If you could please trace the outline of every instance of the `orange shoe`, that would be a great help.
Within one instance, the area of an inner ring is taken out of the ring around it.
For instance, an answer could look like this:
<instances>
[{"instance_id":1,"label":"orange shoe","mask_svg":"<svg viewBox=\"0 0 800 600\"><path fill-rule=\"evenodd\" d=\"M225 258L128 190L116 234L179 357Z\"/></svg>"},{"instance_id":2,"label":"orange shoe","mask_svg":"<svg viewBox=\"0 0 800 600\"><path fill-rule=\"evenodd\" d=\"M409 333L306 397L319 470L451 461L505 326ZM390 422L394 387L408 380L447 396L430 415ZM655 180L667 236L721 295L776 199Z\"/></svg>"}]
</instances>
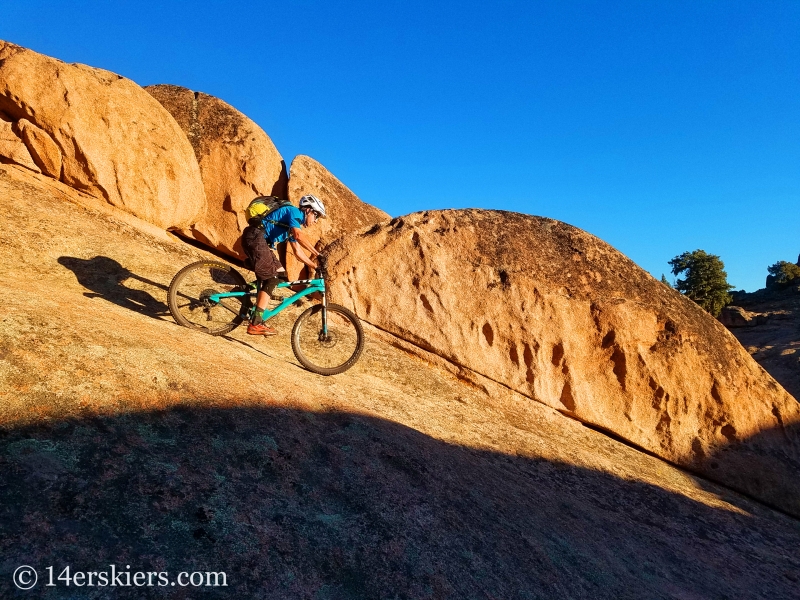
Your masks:
<instances>
[{"instance_id":1,"label":"orange shoe","mask_svg":"<svg viewBox=\"0 0 800 600\"><path fill-rule=\"evenodd\" d=\"M272 336L278 334L277 330L273 328L262 323L257 325L250 323L247 328L247 333L251 335L257 335Z\"/></svg>"}]
</instances>

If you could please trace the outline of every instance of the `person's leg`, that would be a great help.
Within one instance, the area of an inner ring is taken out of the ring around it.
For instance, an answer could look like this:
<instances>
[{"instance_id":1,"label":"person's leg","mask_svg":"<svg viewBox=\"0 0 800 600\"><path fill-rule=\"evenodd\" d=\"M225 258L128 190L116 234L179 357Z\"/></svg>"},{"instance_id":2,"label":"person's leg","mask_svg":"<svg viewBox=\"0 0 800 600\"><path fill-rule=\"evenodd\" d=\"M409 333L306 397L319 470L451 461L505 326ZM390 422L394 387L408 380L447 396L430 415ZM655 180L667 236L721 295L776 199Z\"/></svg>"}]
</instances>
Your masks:
<instances>
[{"instance_id":1,"label":"person's leg","mask_svg":"<svg viewBox=\"0 0 800 600\"><path fill-rule=\"evenodd\" d=\"M252 322L255 326L263 322L263 313L268 303L269 295L264 288L264 281L259 281L259 290L256 299L256 309L254 312Z\"/></svg>"},{"instance_id":2,"label":"person's leg","mask_svg":"<svg viewBox=\"0 0 800 600\"><path fill-rule=\"evenodd\" d=\"M251 322L247 329L247 333L254 335L275 335L278 331L264 324L263 313L267 306L271 290L270 285L274 279L280 265L265 240L262 229L247 227L243 233L242 245L248 257L252 262L259 285L259 290L256 297L256 305ZM275 284L271 284L272 290Z\"/></svg>"},{"instance_id":3,"label":"person's leg","mask_svg":"<svg viewBox=\"0 0 800 600\"><path fill-rule=\"evenodd\" d=\"M279 277L275 276L264 280L259 278L259 289L256 300L256 313L258 314L262 313L267 306L269 300L272 296L277 285L281 280Z\"/></svg>"}]
</instances>

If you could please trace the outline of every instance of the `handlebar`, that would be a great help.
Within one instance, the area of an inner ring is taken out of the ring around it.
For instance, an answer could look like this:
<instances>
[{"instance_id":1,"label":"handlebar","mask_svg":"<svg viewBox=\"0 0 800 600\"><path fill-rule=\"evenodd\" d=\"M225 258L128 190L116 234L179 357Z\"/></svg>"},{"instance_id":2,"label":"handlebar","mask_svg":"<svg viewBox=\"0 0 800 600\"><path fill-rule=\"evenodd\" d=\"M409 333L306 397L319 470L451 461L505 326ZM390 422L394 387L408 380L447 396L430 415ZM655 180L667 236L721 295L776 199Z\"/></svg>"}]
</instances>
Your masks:
<instances>
[{"instance_id":1,"label":"handlebar","mask_svg":"<svg viewBox=\"0 0 800 600\"><path fill-rule=\"evenodd\" d=\"M327 257L318 254L317 259L317 265L315 277L321 279L325 280L327 277Z\"/></svg>"}]
</instances>

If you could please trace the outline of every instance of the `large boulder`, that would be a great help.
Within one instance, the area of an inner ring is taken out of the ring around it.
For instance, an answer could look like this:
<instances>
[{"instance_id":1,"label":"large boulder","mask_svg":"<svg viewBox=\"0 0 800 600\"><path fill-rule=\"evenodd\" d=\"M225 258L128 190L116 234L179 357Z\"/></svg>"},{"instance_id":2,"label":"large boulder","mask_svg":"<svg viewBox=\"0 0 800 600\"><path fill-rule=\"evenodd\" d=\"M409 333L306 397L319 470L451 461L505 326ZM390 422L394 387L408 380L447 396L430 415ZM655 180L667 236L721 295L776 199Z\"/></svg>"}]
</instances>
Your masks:
<instances>
[{"instance_id":1,"label":"large boulder","mask_svg":"<svg viewBox=\"0 0 800 600\"><path fill-rule=\"evenodd\" d=\"M163 229L189 227L205 203L200 171L190 145L175 121L163 107L135 83L111 72L78 64L69 64L0 40L0 119L12 123L13 131L26 146L37 169L71 187L99 198Z\"/></svg>"},{"instance_id":2,"label":"large boulder","mask_svg":"<svg viewBox=\"0 0 800 600\"><path fill-rule=\"evenodd\" d=\"M224 101L207 94L172 85L155 85L144 88L169 111L181 127L192 146L200 167L207 200L205 212L190 227L183 229L182 233L227 254L243 258L240 242L241 231L247 226L243 210L255 196L262 195L275 195L286 198L287 175L284 161L267 134L254 122Z\"/></svg>"},{"instance_id":3,"label":"large boulder","mask_svg":"<svg viewBox=\"0 0 800 600\"><path fill-rule=\"evenodd\" d=\"M348 188L319 162L308 156L298 154L291 163L288 191L288 197L296 206L302 196L309 194L315 195L322 200L326 207L328 218L319 220L315 226L308 231L314 231L314 237L325 245L346 234L391 218L386 212L362 201Z\"/></svg>"},{"instance_id":4,"label":"large boulder","mask_svg":"<svg viewBox=\"0 0 800 600\"><path fill-rule=\"evenodd\" d=\"M721 323L728 328L747 327L755 327L764 324L767 320L767 315L759 313L748 311L738 306L730 305L723 308L718 318Z\"/></svg>"},{"instance_id":5,"label":"large boulder","mask_svg":"<svg viewBox=\"0 0 800 600\"><path fill-rule=\"evenodd\" d=\"M415 213L339 239L328 249L332 299L351 307L363 319L465 369L471 370L668 460L691 469L800 516L800 406L747 353L725 327L681 294L663 285L608 244L572 226L548 219L500 211L455 210Z\"/></svg>"},{"instance_id":6,"label":"large boulder","mask_svg":"<svg viewBox=\"0 0 800 600\"><path fill-rule=\"evenodd\" d=\"M321 247L346 234L391 218L387 213L362 201L348 188L320 163L309 156L297 155L291 163L288 190L288 199L297 205L301 197L310 193L321 199L325 205L329 218L318 220L316 224L305 231L313 243ZM290 254L287 260L287 272L290 278L298 278L303 265Z\"/></svg>"}]
</instances>

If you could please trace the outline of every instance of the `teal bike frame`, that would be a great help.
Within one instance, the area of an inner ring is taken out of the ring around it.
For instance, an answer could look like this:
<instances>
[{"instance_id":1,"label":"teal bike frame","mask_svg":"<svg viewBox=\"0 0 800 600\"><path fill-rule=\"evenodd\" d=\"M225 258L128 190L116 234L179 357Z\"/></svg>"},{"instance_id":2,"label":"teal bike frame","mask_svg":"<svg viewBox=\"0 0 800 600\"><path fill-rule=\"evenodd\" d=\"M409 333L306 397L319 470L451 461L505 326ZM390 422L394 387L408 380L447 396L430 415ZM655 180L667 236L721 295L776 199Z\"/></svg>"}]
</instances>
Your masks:
<instances>
[{"instance_id":1,"label":"teal bike frame","mask_svg":"<svg viewBox=\"0 0 800 600\"><path fill-rule=\"evenodd\" d=\"M319 291L323 296L322 335L327 335L328 331L327 324L327 298L324 279L319 278L279 283L275 288L289 288L294 285L301 284L309 286L286 298L272 310L265 309L263 315L265 321L275 316L292 304L304 297ZM252 290L236 291L216 293L208 297L208 300L215 303L219 303L221 299L227 298L248 296L255 297L258 293ZM251 314L241 315L246 318L250 318ZM255 283L248 284L252 288L258 284ZM255 302L250 312L255 311Z\"/></svg>"}]
</instances>

